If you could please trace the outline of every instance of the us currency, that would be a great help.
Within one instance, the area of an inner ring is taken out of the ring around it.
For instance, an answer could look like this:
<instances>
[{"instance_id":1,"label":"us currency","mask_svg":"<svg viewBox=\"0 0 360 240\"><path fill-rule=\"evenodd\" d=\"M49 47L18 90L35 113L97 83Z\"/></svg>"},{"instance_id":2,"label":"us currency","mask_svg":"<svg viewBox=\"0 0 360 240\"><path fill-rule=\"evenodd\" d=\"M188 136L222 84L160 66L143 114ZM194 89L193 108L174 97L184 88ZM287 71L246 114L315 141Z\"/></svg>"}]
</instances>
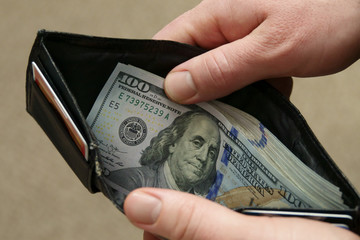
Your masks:
<instances>
[{"instance_id":1,"label":"us currency","mask_svg":"<svg viewBox=\"0 0 360 240\"><path fill-rule=\"evenodd\" d=\"M103 87L87 118L87 122L96 136L103 166L103 173L112 189L120 204L129 192L138 187L161 187L191 192L215 201L230 208L262 207L289 208L342 209L346 208L342 201L340 189L323 179L292 156L272 134L270 141L260 149L253 141L258 136L258 122L226 105L217 102L203 103L195 105L181 105L171 102L166 96L163 90L163 79L155 75L135 67L119 63ZM205 112L210 117L197 117L185 127L180 137L176 137L181 128L175 125L197 112ZM289 155L294 163L288 164ZM200 161L200 151L204 157ZM183 139L189 136L188 143ZM154 149L161 145L161 150Z\"/></svg>"},{"instance_id":2,"label":"us currency","mask_svg":"<svg viewBox=\"0 0 360 240\"><path fill-rule=\"evenodd\" d=\"M336 208L346 209L347 207L343 204L342 195L340 189L317 174L299 159L288 149L259 121L250 115L238 109L220 102L214 102L211 103L214 106L226 116L228 120L244 134L249 141L271 165L275 168L290 181L313 199L322 203L332 204Z\"/></svg>"}]
</instances>

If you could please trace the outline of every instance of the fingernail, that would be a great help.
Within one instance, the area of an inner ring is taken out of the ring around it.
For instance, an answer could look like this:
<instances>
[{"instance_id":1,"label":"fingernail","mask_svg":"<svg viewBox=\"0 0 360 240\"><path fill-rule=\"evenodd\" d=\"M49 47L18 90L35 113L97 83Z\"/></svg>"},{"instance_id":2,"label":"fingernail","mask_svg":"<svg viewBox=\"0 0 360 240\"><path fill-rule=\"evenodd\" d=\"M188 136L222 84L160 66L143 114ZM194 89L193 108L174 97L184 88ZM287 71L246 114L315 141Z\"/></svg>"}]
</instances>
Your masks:
<instances>
[{"instance_id":1,"label":"fingernail","mask_svg":"<svg viewBox=\"0 0 360 240\"><path fill-rule=\"evenodd\" d=\"M131 221L143 224L151 224L155 223L160 213L161 208L162 204L159 199L151 195L147 194L143 192L134 192L128 196L126 200L127 202L125 212L127 216Z\"/></svg>"},{"instance_id":2,"label":"fingernail","mask_svg":"<svg viewBox=\"0 0 360 240\"><path fill-rule=\"evenodd\" d=\"M181 103L195 95L197 92L196 88L194 84L193 79L190 72L186 71L183 71L179 72L174 72L167 75L165 79L164 86L166 92L170 99L175 101Z\"/></svg>"}]
</instances>

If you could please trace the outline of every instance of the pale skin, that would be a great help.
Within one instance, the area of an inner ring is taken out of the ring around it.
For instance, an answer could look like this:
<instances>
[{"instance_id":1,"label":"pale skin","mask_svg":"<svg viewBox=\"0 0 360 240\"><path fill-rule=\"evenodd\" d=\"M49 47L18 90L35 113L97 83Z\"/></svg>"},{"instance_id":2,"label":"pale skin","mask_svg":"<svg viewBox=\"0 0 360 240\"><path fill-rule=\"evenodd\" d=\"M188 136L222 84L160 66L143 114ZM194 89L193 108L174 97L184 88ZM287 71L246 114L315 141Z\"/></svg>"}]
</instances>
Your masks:
<instances>
[{"instance_id":1,"label":"pale skin","mask_svg":"<svg viewBox=\"0 0 360 240\"><path fill-rule=\"evenodd\" d=\"M164 39L177 41L199 46L211 50L206 53L175 67L165 79L165 91L172 100L186 104L209 100L224 96L253 82L263 79L268 79L287 96L291 94L291 80L288 76L304 77L331 74L344 69L360 58L360 0L220 0L205 0L196 7L180 16L155 35L154 39ZM202 240L223 239L251 240L255 239L292 240L302 239L306 240L333 239L360 239L356 234L323 222L295 218L263 217L251 217L240 214L214 203L196 196L171 190L142 188L134 191L127 197L124 207L126 215L135 226L144 229L144 239L149 240L162 236L168 239L198 239Z\"/></svg>"},{"instance_id":2,"label":"pale skin","mask_svg":"<svg viewBox=\"0 0 360 240\"><path fill-rule=\"evenodd\" d=\"M326 240L342 240L359 239L359 237L350 231L323 222L298 218L262 217L247 216L233 211L218 204L191 194L167 189L142 188L134 191L127 197L124 206L125 212L130 221L136 226L145 230L144 235L144 240L159 240L158 236L162 236L167 239L176 240L217 240L221 239L232 240L315 240L323 239Z\"/></svg>"},{"instance_id":3,"label":"pale skin","mask_svg":"<svg viewBox=\"0 0 360 240\"><path fill-rule=\"evenodd\" d=\"M214 99L228 94L253 82L263 79L287 77L303 77L323 75L337 72L347 67L360 57L360 0L270 0L205 0L196 7L180 16L155 35L154 39L168 39L195 45L212 50L175 67L165 79L165 89L168 96L175 101L186 104Z\"/></svg>"}]
</instances>

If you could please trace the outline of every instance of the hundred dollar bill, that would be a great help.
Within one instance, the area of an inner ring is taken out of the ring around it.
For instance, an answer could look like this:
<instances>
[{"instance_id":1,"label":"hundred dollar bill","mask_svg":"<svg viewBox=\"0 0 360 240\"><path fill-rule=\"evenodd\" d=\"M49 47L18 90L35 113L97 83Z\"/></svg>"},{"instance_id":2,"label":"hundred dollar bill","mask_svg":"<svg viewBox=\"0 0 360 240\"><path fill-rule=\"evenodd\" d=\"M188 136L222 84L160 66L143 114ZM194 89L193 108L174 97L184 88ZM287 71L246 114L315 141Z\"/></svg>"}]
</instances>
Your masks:
<instances>
[{"instance_id":1,"label":"hundred dollar bill","mask_svg":"<svg viewBox=\"0 0 360 240\"><path fill-rule=\"evenodd\" d=\"M307 166L288 149L260 122L249 114L221 102L213 101L211 104L224 114L233 125L235 127L241 131L249 141L267 161L292 183L316 201L321 203L326 206L332 205L332 208L337 209L347 209L348 207L343 203L342 194L339 188L323 178Z\"/></svg>"},{"instance_id":2,"label":"hundred dollar bill","mask_svg":"<svg viewBox=\"0 0 360 240\"><path fill-rule=\"evenodd\" d=\"M97 139L103 165L103 173L107 183L111 188L118 204L121 206L126 195L135 188L144 187L152 187L167 188L189 192L218 202L230 208L260 207L291 208L321 208L332 209L341 208L343 203L335 204L322 201L318 196L313 196L306 186L297 185L278 168L274 167L272 162L265 158L239 128L233 124L219 111L214 103L202 103L195 105L181 105L171 102L166 96L163 89L163 79L155 75L135 67L119 63L105 84L87 117L87 121Z\"/></svg>"}]
</instances>

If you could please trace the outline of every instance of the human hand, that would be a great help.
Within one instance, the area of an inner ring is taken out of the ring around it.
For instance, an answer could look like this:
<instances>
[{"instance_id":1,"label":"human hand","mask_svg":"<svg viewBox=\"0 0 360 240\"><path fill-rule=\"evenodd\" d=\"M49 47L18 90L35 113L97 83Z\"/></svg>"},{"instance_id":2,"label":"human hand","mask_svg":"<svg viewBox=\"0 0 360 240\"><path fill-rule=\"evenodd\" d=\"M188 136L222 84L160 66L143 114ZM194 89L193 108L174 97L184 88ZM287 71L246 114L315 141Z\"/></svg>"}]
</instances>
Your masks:
<instances>
[{"instance_id":1,"label":"human hand","mask_svg":"<svg viewBox=\"0 0 360 240\"><path fill-rule=\"evenodd\" d=\"M239 240L268 239L278 240L285 239L300 240L339 239L343 240L354 239L360 239L357 235L349 231L327 223L317 221L298 218L262 217L248 216L233 211L218 204L191 194L172 190L148 188L141 188L130 193L125 202L124 207L125 212L130 221L136 226L144 230L144 240L153 240L160 239L155 236L162 236L168 239L177 240L177 239L188 240L197 239L202 240L235 239Z\"/></svg>"},{"instance_id":2,"label":"human hand","mask_svg":"<svg viewBox=\"0 0 360 240\"><path fill-rule=\"evenodd\" d=\"M205 0L196 7L177 18L155 35L153 39L167 39L195 45L212 50L175 67L165 79L165 91L172 100L186 104L209 100L226 95L257 80L289 76L304 77L330 74L344 69L360 57L360 0L333 1L319 0L225 0Z\"/></svg>"}]
</instances>

